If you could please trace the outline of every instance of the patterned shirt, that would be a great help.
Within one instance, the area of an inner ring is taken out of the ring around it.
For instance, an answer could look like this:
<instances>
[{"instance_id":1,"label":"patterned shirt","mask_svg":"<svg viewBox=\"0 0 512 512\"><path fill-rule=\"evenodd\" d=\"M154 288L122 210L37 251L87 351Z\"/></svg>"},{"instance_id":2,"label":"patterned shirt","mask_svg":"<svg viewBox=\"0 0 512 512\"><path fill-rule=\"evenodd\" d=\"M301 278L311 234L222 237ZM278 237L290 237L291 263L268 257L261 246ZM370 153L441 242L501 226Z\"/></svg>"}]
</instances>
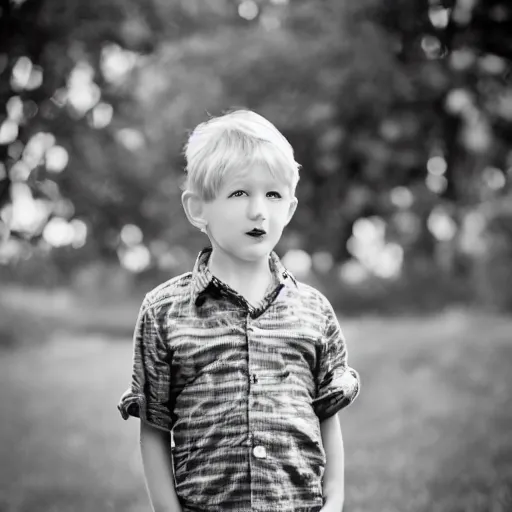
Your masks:
<instances>
[{"instance_id":1,"label":"patterned shirt","mask_svg":"<svg viewBox=\"0 0 512 512\"><path fill-rule=\"evenodd\" d=\"M170 280L147 294L140 309L134 337L133 375L131 387L123 395L118 407L124 419L135 416L155 427L173 433L175 446L173 452L176 491L184 511L232 512L267 511L295 512L318 511L323 506L322 483L325 464L325 455L319 423L352 402L359 392L359 375L348 366L345 341L331 305L319 291L296 280L284 267L274 252L268 261L276 283L258 307L251 306L244 298L210 273L207 264L212 249L204 249L199 255L193 270Z\"/></svg>"}]
</instances>

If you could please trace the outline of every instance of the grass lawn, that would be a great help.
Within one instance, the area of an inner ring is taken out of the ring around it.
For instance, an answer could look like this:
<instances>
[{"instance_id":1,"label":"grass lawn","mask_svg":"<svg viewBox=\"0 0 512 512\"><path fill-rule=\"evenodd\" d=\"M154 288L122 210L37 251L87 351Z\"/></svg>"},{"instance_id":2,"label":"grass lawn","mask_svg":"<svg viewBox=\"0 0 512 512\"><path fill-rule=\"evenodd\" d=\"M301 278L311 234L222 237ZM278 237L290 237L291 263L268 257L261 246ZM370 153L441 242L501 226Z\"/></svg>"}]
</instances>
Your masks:
<instances>
[{"instance_id":1,"label":"grass lawn","mask_svg":"<svg viewBox=\"0 0 512 512\"><path fill-rule=\"evenodd\" d=\"M341 413L346 455L346 512L510 512L512 508L512 319L454 312L431 318L341 320L349 343L350 364L360 371L363 385L359 400ZM149 511L138 449L138 420L123 421L114 406L130 380L131 340L114 332L89 334L85 328L73 332L68 326L53 333L45 343L24 343L18 348L4 347L0 360L1 413L0 434L0 512L56 512Z\"/></svg>"}]
</instances>

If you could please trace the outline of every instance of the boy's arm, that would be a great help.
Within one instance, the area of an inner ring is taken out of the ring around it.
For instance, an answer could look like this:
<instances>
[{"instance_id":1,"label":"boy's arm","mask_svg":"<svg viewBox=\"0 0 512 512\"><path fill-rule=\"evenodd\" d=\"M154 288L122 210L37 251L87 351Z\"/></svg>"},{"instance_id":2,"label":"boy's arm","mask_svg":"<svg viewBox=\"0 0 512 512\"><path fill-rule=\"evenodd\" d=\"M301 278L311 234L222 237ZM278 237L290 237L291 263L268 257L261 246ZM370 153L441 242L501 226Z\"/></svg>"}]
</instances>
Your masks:
<instances>
[{"instance_id":1,"label":"boy's arm","mask_svg":"<svg viewBox=\"0 0 512 512\"><path fill-rule=\"evenodd\" d=\"M181 512L181 507L174 486L174 473L173 469L170 439L170 434L166 432L153 427L142 421L141 420L140 437L140 444L146 485L151 504L154 512Z\"/></svg>"},{"instance_id":2,"label":"boy's arm","mask_svg":"<svg viewBox=\"0 0 512 512\"><path fill-rule=\"evenodd\" d=\"M323 494L325 502L321 512L342 512L344 501L344 448L340 424L337 414L334 415L322 421L320 425L323 444L326 455L326 462L323 485Z\"/></svg>"}]
</instances>

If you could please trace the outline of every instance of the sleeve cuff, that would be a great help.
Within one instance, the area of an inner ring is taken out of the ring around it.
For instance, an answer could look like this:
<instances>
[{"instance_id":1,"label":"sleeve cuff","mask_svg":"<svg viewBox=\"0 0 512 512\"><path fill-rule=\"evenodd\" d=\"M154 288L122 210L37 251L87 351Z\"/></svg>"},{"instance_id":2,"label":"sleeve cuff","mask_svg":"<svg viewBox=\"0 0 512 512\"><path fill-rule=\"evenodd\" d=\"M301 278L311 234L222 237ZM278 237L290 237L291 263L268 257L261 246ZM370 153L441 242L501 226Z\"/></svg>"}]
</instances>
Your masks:
<instances>
[{"instance_id":1,"label":"sleeve cuff","mask_svg":"<svg viewBox=\"0 0 512 512\"><path fill-rule=\"evenodd\" d=\"M328 385L323 388L318 396L313 402L314 410L320 421L327 419L352 403L358 395L360 390L360 379L358 374L353 368L345 368L341 374L335 375Z\"/></svg>"},{"instance_id":2,"label":"sleeve cuff","mask_svg":"<svg viewBox=\"0 0 512 512\"><path fill-rule=\"evenodd\" d=\"M148 407L148 406L145 396L135 393L128 389L122 396L117 407L123 419L127 421L131 415L131 417L140 418L140 420L158 429L168 432L172 431L172 422L164 407Z\"/></svg>"}]
</instances>

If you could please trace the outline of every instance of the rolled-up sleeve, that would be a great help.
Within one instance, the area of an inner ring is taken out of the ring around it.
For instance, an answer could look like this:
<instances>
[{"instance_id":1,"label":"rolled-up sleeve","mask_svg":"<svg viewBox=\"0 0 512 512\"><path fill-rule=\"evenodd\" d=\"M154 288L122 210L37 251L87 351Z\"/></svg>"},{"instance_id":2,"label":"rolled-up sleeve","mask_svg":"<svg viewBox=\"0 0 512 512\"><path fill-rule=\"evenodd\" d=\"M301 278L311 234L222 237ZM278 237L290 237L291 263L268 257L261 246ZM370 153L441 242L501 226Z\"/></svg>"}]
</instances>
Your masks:
<instances>
[{"instance_id":1,"label":"rolled-up sleeve","mask_svg":"<svg viewBox=\"0 0 512 512\"><path fill-rule=\"evenodd\" d=\"M121 397L118 407L122 417L126 420L131 416L139 418L143 421L161 430L170 431L172 427L171 413L169 405L170 387L170 353L168 347L161 335L153 314L145 298L139 312L133 338L133 355L132 378L131 386Z\"/></svg>"},{"instance_id":2,"label":"rolled-up sleeve","mask_svg":"<svg viewBox=\"0 0 512 512\"><path fill-rule=\"evenodd\" d=\"M358 372L347 365L347 351L346 342L335 314L330 303L327 308L325 329L320 348L316 379L317 393L312 405L321 422L332 416L353 402L360 390L360 378Z\"/></svg>"}]
</instances>

